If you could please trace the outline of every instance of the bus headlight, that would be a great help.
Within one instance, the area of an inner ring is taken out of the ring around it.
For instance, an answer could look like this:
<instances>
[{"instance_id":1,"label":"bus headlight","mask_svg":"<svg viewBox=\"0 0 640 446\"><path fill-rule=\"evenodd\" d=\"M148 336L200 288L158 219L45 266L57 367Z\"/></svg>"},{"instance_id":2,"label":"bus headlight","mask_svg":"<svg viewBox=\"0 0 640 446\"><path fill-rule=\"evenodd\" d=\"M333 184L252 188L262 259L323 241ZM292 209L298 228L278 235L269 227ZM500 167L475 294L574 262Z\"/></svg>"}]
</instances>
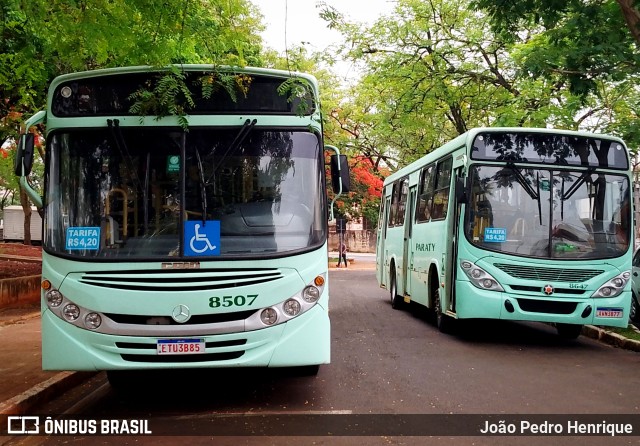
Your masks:
<instances>
[{"instance_id":1,"label":"bus headlight","mask_svg":"<svg viewBox=\"0 0 640 446\"><path fill-rule=\"evenodd\" d=\"M461 268L470 280L471 283L478 288L487 290L498 291L504 291L503 287L498 282L494 277L478 266L471 262L463 259L460 263Z\"/></svg>"},{"instance_id":2,"label":"bus headlight","mask_svg":"<svg viewBox=\"0 0 640 446\"><path fill-rule=\"evenodd\" d=\"M102 320L101 316L97 313L93 312L87 314L84 318L84 324L86 328L93 330L97 329L101 324Z\"/></svg>"},{"instance_id":3,"label":"bus headlight","mask_svg":"<svg viewBox=\"0 0 640 446\"><path fill-rule=\"evenodd\" d=\"M78 306L74 304L67 304L63 309L63 317L69 321L73 321L77 320L80 315L80 310Z\"/></svg>"},{"instance_id":4,"label":"bus headlight","mask_svg":"<svg viewBox=\"0 0 640 446\"><path fill-rule=\"evenodd\" d=\"M58 290L54 289L52 289L47 292L45 296L47 301L48 305L53 308L58 307L62 304L63 300L63 296Z\"/></svg>"},{"instance_id":5,"label":"bus headlight","mask_svg":"<svg viewBox=\"0 0 640 446\"><path fill-rule=\"evenodd\" d=\"M317 307L323 295L326 284L326 273L318 275L297 292L286 299L270 306L266 308L258 309L250 316L245 321L245 331L259 330L281 324L285 324L293 319L299 317L312 309ZM328 312L328 309L323 307L320 311Z\"/></svg>"},{"instance_id":6,"label":"bus headlight","mask_svg":"<svg viewBox=\"0 0 640 446\"><path fill-rule=\"evenodd\" d=\"M274 325L277 321L277 312L272 308L266 308L261 312L260 317L261 321L266 325Z\"/></svg>"},{"instance_id":7,"label":"bus headlight","mask_svg":"<svg viewBox=\"0 0 640 446\"><path fill-rule=\"evenodd\" d=\"M307 286L303 291L302 296L305 301L309 303L311 303L315 302L319 299L320 295L320 292L317 287L313 286Z\"/></svg>"},{"instance_id":8,"label":"bus headlight","mask_svg":"<svg viewBox=\"0 0 640 446\"><path fill-rule=\"evenodd\" d=\"M625 286L628 282L630 277L630 271L626 271L613 278L602 285L597 291L593 293L592 298L608 298L615 297L622 293Z\"/></svg>"},{"instance_id":9,"label":"bus headlight","mask_svg":"<svg viewBox=\"0 0 640 446\"><path fill-rule=\"evenodd\" d=\"M298 315L301 309L301 305L297 300L293 299L289 299L283 304L283 309L286 314L291 317Z\"/></svg>"}]
</instances>

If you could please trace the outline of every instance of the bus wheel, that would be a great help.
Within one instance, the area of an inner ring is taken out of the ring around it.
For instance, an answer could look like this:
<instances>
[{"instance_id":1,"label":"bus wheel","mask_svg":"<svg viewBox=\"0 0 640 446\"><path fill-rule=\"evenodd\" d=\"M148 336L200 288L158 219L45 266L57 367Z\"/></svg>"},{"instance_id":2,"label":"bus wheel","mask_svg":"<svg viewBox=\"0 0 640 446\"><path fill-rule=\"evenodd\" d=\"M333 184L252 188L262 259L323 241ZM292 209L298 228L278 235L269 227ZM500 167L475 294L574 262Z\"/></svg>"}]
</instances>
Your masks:
<instances>
[{"instance_id":1,"label":"bus wheel","mask_svg":"<svg viewBox=\"0 0 640 446\"><path fill-rule=\"evenodd\" d=\"M454 332L454 328L455 322L451 317L445 314L442 310L442 303L440 297L440 292L437 287L434 291L434 302L436 321L436 325L440 332L450 334Z\"/></svg>"},{"instance_id":2,"label":"bus wheel","mask_svg":"<svg viewBox=\"0 0 640 446\"><path fill-rule=\"evenodd\" d=\"M319 371L320 365L318 364L319 365L314 365L300 366L294 367L295 374L298 376L303 377L308 377L315 376L317 375Z\"/></svg>"},{"instance_id":3,"label":"bus wheel","mask_svg":"<svg viewBox=\"0 0 640 446\"><path fill-rule=\"evenodd\" d=\"M571 340L578 338L582 331L583 326L576 324L570 324L556 323L556 327L558 334L562 339Z\"/></svg>"},{"instance_id":4,"label":"bus wheel","mask_svg":"<svg viewBox=\"0 0 640 446\"><path fill-rule=\"evenodd\" d=\"M402 301L401 297L397 294L397 282L396 277L393 271L390 274L390 284L391 282L390 291L390 296L391 304L392 308L398 310L402 308Z\"/></svg>"},{"instance_id":5,"label":"bus wheel","mask_svg":"<svg viewBox=\"0 0 640 446\"><path fill-rule=\"evenodd\" d=\"M107 370L106 373L108 381L112 388L117 391L127 390L135 387L136 383L135 381L136 375L130 371L122 370Z\"/></svg>"},{"instance_id":6,"label":"bus wheel","mask_svg":"<svg viewBox=\"0 0 640 446\"><path fill-rule=\"evenodd\" d=\"M631 322L635 323L636 322L640 322L640 307L638 303L638 299L635 294L634 292L631 299L630 314L629 318Z\"/></svg>"}]
</instances>

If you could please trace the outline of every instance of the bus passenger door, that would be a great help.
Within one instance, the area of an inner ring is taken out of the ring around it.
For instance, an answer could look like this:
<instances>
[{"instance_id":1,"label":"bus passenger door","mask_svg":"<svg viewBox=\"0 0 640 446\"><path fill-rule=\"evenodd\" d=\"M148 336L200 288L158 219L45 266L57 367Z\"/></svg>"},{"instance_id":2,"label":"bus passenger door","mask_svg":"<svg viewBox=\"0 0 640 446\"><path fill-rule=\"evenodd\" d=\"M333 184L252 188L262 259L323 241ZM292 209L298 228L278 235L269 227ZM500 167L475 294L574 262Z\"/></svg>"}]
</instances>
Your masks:
<instances>
[{"instance_id":1,"label":"bus passenger door","mask_svg":"<svg viewBox=\"0 0 640 446\"><path fill-rule=\"evenodd\" d=\"M385 197L383 194L381 205L378 225L376 249L376 269L377 279L380 286L386 288L386 282L388 267L386 266L387 262L387 254L385 251L385 244L388 222L388 216L390 205L390 197Z\"/></svg>"},{"instance_id":2,"label":"bus passenger door","mask_svg":"<svg viewBox=\"0 0 640 446\"><path fill-rule=\"evenodd\" d=\"M458 236L462 203L458 203L457 197L459 191L455 189L462 186L456 179L463 177L463 168L459 167L454 170L452 177L452 183L451 192L449 198L449 207L451 214L448 219L447 230L449 243L446 249L445 270L444 274L445 294L447 297L447 310L455 313L455 294L454 289L455 285L456 265L458 254Z\"/></svg>"},{"instance_id":3,"label":"bus passenger door","mask_svg":"<svg viewBox=\"0 0 640 446\"><path fill-rule=\"evenodd\" d=\"M403 289L404 301L407 302L410 300L411 290L411 282L410 278L412 274L414 258L412 246L412 240L414 212L416 197L416 185L410 187L404 228L403 268L402 266L403 276Z\"/></svg>"}]
</instances>

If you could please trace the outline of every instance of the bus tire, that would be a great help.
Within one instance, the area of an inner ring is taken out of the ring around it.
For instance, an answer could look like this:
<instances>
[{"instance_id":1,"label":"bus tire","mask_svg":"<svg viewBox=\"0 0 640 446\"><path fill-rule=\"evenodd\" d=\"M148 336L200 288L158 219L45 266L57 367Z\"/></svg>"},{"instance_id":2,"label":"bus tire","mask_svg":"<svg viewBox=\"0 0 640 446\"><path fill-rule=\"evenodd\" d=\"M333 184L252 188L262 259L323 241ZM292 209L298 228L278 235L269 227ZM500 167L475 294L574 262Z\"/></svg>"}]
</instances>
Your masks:
<instances>
[{"instance_id":1,"label":"bus tire","mask_svg":"<svg viewBox=\"0 0 640 446\"><path fill-rule=\"evenodd\" d=\"M318 374L320 366L318 363L314 365L300 366L294 367L294 369L296 376L303 377L308 377L315 376Z\"/></svg>"},{"instance_id":2,"label":"bus tire","mask_svg":"<svg viewBox=\"0 0 640 446\"><path fill-rule=\"evenodd\" d=\"M401 296L398 295L397 290L397 282L394 268L392 267L390 274L390 297L391 305L393 309L398 310L402 309L403 302Z\"/></svg>"},{"instance_id":3,"label":"bus tire","mask_svg":"<svg viewBox=\"0 0 640 446\"><path fill-rule=\"evenodd\" d=\"M116 391L124 391L136 387L136 375L130 371L124 370L106 370L107 379L111 387Z\"/></svg>"},{"instance_id":4,"label":"bus tire","mask_svg":"<svg viewBox=\"0 0 640 446\"><path fill-rule=\"evenodd\" d=\"M558 334L562 339L571 340L578 338L582 331L583 326L578 324L569 324L557 323L556 327Z\"/></svg>"},{"instance_id":5,"label":"bus tire","mask_svg":"<svg viewBox=\"0 0 640 446\"><path fill-rule=\"evenodd\" d=\"M638 298L635 293L632 293L631 303L629 316L630 322L635 323L640 322L640 305L637 303L639 302Z\"/></svg>"}]
</instances>

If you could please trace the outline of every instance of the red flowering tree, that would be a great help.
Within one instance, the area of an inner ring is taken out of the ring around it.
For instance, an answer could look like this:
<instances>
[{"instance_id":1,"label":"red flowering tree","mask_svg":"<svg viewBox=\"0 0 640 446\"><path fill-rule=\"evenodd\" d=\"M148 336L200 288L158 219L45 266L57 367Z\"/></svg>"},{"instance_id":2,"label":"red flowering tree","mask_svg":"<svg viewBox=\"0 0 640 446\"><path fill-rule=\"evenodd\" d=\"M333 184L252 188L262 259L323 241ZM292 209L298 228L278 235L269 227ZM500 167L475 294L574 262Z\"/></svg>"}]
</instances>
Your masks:
<instances>
[{"instance_id":1,"label":"red flowering tree","mask_svg":"<svg viewBox=\"0 0 640 446\"><path fill-rule=\"evenodd\" d=\"M385 177L389 174L388 170L383 168L376 168L371 160L367 157L363 155L355 155L349 157L351 191L347 194L341 195L336 202L337 207L334 211L338 217L345 218L348 220L352 220L356 218L363 217L365 230L375 228L377 222L383 182ZM334 196L331 191L330 200Z\"/></svg>"}]
</instances>

